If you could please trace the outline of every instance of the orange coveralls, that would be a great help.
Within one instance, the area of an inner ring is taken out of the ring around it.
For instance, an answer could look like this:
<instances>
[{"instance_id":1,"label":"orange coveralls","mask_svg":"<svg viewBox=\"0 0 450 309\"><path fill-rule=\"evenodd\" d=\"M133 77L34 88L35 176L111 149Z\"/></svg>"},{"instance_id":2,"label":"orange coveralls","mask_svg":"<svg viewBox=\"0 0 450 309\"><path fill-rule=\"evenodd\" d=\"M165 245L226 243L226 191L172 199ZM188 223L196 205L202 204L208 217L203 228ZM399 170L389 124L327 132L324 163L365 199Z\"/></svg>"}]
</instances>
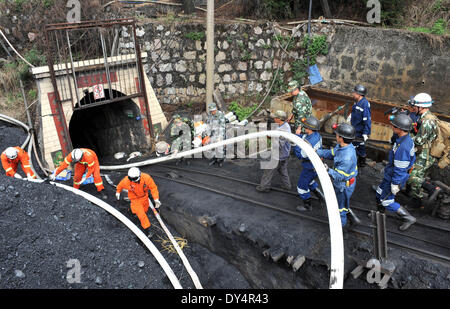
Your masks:
<instances>
[{"instance_id":1,"label":"orange coveralls","mask_svg":"<svg viewBox=\"0 0 450 309\"><path fill-rule=\"evenodd\" d=\"M151 176L145 173L141 173L139 183L132 182L126 177L123 178L118 185L116 192L119 193L124 189L128 190L128 197L131 201L131 205L130 205L132 213L137 215L140 221L142 228L145 229L149 228L151 225L149 220L146 214L149 207L149 202L148 191L149 189L154 200L159 199L159 194L158 189L154 181Z\"/></svg>"},{"instance_id":2,"label":"orange coveralls","mask_svg":"<svg viewBox=\"0 0 450 309\"><path fill-rule=\"evenodd\" d=\"M94 179L94 183L96 187L98 192L102 191L104 188L102 179L100 175L100 167L98 159L96 153L92 150L85 148L80 148L83 152L83 156L79 162L75 163L74 172L74 177L73 188L79 189L81 185L81 179L87 167L88 171L86 175L86 179L93 174ZM67 168L73 160L70 152L61 164L57 169L55 173L57 175Z\"/></svg>"},{"instance_id":3,"label":"orange coveralls","mask_svg":"<svg viewBox=\"0 0 450 309\"><path fill-rule=\"evenodd\" d=\"M36 178L36 176L32 170L31 167L30 163L30 159L27 152L20 148L21 147L15 146L17 147L12 147L18 150L18 156L13 160L8 159L4 151L1 155L1 159L2 165L6 172L7 177L8 176L13 177L14 175L17 172L19 161L23 170L25 174L30 174L32 178Z\"/></svg>"}]
</instances>

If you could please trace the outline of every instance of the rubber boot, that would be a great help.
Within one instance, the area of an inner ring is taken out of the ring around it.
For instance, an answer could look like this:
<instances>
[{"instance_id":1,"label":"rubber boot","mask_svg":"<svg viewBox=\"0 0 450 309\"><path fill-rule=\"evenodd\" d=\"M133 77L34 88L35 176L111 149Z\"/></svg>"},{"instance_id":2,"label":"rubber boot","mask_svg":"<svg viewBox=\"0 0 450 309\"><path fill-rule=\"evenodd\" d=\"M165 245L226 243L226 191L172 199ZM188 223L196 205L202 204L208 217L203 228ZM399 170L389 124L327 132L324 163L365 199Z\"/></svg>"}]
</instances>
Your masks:
<instances>
[{"instance_id":1,"label":"rubber boot","mask_svg":"<svg viewBox=\"0 0 450 309\"><path fill-rule=\"evenodd\" d=\"M403 221L405 221L400 227L399 225L399 230L404 231L410 227L410 226L416 222L416 218L411 215L406 209L401 206L400 207L396 213Z\"/></svg>"},{"instance_id":2,"label":"rubber boot","mask_svg":"<svg viewBox=\"0 0 450 309\"><path fill-rule=\"evenodd\" d=\"M322 191L318 188L317 188L311 192L323 203L325 203L325 197Z\"/></svg>"},{"instance_id":3,"label":"rubber boot","mask_svg":"<svg viewBox=\"0 0 450 309\"><path fill-rule=\"evenodd\" d=\"M366 157L359 156L357 162L357 166L360 168L362 168L366 166Z\"/></svg>"},{"instance_id":4,"label":"rubber boot","mask_svg":"<svg viewBox=\"0 0 450 309\"><path fill-rule=\"evenodd\" d=\"M348 217L350 220L352 225L360 225L361 223L361 221L351 209L349 209L349 217Z\"/></svg>"},{"instance_id":5,"label":"rubber boot","mask_svg":"<svg viewBox=\"0 0 450 309\"><path fill-rule=\"evenodd\" d=\"M419 209L423 207L423 204L422 199L416 198L412 198L409 202L406 207L408 210L412 210Z\"/></svg>"},{"instance_id":6,"label":"rubber boot","mask_svg":"<svg viewBox=\"0 0 450 309\"><path fill-rule=\"evenodd\" d=\"M311 198L307 198L309 199L303 200L303 204L298 206L296 209L299 211L311 211L312 209L311 202Z\"/></svg>"},{"instance_id":7,"label":"rubber boot","mask_svg":"<svg viewBox=\"0 0 450 309\"><path fill-rule=\"evenodd\" d=\"M152 228L150 227L146 229L144 233L146 234L148 238L152 238L154 236L154 232Z\"/></svg>"}]
</instances>

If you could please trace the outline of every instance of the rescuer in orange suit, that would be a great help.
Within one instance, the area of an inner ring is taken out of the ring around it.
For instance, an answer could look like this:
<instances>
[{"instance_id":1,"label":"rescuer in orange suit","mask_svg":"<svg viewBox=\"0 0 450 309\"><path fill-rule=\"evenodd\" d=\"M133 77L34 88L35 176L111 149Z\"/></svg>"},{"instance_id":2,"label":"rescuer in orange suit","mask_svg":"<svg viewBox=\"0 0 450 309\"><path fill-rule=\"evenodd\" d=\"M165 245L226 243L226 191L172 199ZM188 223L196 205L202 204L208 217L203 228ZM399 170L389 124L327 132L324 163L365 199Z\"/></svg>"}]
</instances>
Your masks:
<instances>
[{"instance_id":1,"label":"rescuer in orange suit","mask_svg":"<svg viewBox=\"0 0 450 309\"><path fill-rule=\"evenodd\" d=\"M131 167L128 172L128 176L123 178L117 186L116 195L117 200L120 200L120 194L123 189L128 190L128 198L130 199L131 203L130 207L133 214L136 214L140 221L142 227L147 233L147 235L150 239L154 234L150 229L151 224L146 214L149 207L149 198L148 191L150 190L153 199L155 203L155 208L159 208L162 204L159 200L159 194L158 189L153 179L149 174L143 173L136 167Z\"/></svg>"},{"instance_id":2,"label":"rescuer in orange suit","mask_svg":"<svg viewBox=\"0 0 450 309\"><path fill-rule=\"evenodd\" d=\"M30 160L29 156L26 151L17 146L15 147L8 147L1 155L1 159L2 165L5 170L7 176L12 177L19 178L19 179L23 177L16 171L20 162L22 169L29 179L33 179L37 178L31 168Z\"/></svg>"},{"instance_id":3,"label":"rescuer in orange suit","mask_svg":"<svg viewBox=\"0 0 450 309\"><path fill-rule=\"evenodd\" d=\"M94 183L96 187L98 192L101 192L104 188L102 179L100 175L100 165L97 156L95 152L89 149L85 148L75 148L70 154L66 156L64 160L58 168L49 177L50 180L54 180L56 176L69 166L71 162L75 163L74 170L74 177L73 188L79 189L82 183L93 174L94 179ZM87 168L87 173L85 177L82 176ZM102 198L106 199L106 195L103 195Z\"/></svg>"}]
</instances>

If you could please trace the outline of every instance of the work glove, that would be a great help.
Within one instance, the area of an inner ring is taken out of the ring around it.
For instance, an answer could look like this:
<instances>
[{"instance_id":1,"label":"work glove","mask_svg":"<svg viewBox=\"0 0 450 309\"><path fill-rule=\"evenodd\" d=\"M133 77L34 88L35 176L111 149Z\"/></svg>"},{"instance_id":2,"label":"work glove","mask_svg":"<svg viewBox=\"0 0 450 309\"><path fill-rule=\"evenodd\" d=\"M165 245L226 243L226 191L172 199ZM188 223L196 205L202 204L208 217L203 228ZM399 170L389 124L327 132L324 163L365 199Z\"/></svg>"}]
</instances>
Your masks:
<instances>
[{"instance_id":1,"label":"work glove","mask_svg":"<svg viewBox=\"0 0 450 309\"><path fill-rule=\"evenodd\" d=\"M16 173L15 172L14 177L18 179L22 179L23 178L20 174Z\"/></svg>"},{"instance_id":2,"label":"work glove","mask_svg":"<svg viewBox=\"0 0 450 309\"><path fill-rule=\"evenodd\" d=\"M52 174L48 176L48 178L50 181L54 181L56 178L56 169Z\"/></svg>"},{"instance_id":3,"label":"work glove","mask_svg":"<svg viewBox=\"0 0 450 309\"><path fill-rule=\"evenodd\" d=\"M350 113L346 120L347 123L351 123L351 115Z\"/></svg>"},{"instance_id":4,"label":"work glove","mask_svg":"<svg viewBox=\"0 0 450 309\"><path fill-rule=\"evenodd\" d=\"M155 208L159 208L161 205L161 201L160 203L159 199L155 199L157 200L154 200L155 204Z\"/></svg>"},{"instance_id":5,"label":"work glove","mask_svg":"<svg viewBox=\"0 0 450 309\"><path fill-rule=\"evenodd\" d=\"M120 200L120 193L116 193L116 199L119 200Z\"/></svg>"},{"instance_id":6,"label":"work glove","mask_svg":"<svg viewBox=\"0 0 450 309\"><path fill-rule=\"evenodd\" d=\"M368 135L364 134L363 135L364 142L368 139Z\"/></svg>"},{"instance_id":7,"label":"work glove","mask_svg":"<svg viewBox=\"0 0 450 309\"><path fill-rule=\"evenodd\" d=\"M395 195L400 191L400 187L399 185L391 184L391 193Z\"/></svg>"},{"instance_id":8,"label":"work glove","mask_svg":"<svg viewBox=\"0 0 450 309\"><path fill-rule=\"evenodd\" d=\"M27 179L30 180L34 179L33 178L31 175L31 174L28 173L27 175Z\"/></svg>"}]
</instances>

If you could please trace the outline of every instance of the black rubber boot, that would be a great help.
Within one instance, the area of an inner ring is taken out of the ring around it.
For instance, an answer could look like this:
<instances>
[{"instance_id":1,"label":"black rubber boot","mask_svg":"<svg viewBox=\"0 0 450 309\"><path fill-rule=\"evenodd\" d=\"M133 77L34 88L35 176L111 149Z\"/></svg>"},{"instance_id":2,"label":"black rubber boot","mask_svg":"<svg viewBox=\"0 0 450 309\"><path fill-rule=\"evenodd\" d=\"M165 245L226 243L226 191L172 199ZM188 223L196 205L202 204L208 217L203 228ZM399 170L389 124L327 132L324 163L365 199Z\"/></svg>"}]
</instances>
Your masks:
<instances>
[{"instance_id":1,"label":"black rubber boot","mask_svg":"<svg viewBox=\"0 0 450 309\"><path fill-rule=\"evenodd\" d=\"M416 222L416 218L411 215L406 209L401 206L400 207L396 213L404 222L400 227L399 225L399 230L403 231L407 230L410 226Z\"/></svg>"},{"instance_id":2,"label":"black rubber boot","mask_svg":"<svg viewBox=\"0 0 450 309\"><path fill-rule=\"evenodd\" d=\"M366 166L366 157L359 156L357 162L357 166L360 168L362 168Z\"/></svg>"},{"instance_id":3,"label":"black rubber boot","mask_svg":"<svg viewBox=\"0 0 450 309\"><path fill-rule=\"evenodd\" d=\"M143 232L147 235L148 238L151 238L155 235L153 229L150 227L148 228Z\"/></svg>"},{"instance_id":4,"label":"black rubber boot","mask_svg":"<svg viewBox=\"0 0 450 309\"><path fill-rule=\"evenodd\" d=\"M309 199L303 200L303 204L299 205L296 209L299 211L311 211L312 209L311 202L311 198L307 198Z\"/></svg>"},{"instance_id":5,"label":"black rubber boot","mask_svg":"<svg viewBox=\"0 0 450 309\"><path fill-rule=\"evenodd\" d=\"M361 221L351 209L349 209L349 213L347 214L349 214L348 218L352 225L360 225L361 223Z\"/></svg>"},{"instance_id":6,"label":"black rubber boot","mask_svg":"<svg viewBox=\"0 0 450 309\"><path fill-rule=\"evenodd\" d=\"M311 192L322 202L320 203L325 203L325 197L322 191L318 188L317 188Z\"/></svg>"},{"instance_id":7,"label":"black rubber boot","mask_svg":"<svg viewBox=\"0 0 450 309\"><path fill-rule=\"evenodd\" d=\"M419 209L423 207L423 204L422 199L416 198L412 198L409 202L406 207L408 210L412 210Z\"/></svg>"}]
</instances>

